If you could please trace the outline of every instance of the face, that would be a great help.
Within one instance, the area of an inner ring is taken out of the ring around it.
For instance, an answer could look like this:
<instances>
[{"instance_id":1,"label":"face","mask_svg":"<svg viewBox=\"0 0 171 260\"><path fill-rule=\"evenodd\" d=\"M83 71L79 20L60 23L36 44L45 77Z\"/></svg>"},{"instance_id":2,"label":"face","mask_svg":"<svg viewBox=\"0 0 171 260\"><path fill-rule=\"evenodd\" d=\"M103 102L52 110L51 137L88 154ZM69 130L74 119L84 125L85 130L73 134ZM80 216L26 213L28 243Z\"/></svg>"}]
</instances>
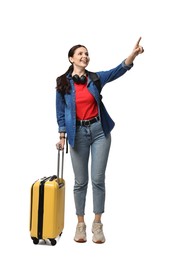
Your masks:
<instances>
[{"instance_id":1,"label":"face","mask_svg":"<svg viewBox=\"0 0 171 260\"><path fill-rule=\"evenodd\" d=\"M70 62L75 66L82 68L88 67L87 66L88 64L90 59L89 57L88 50L86 48L82 47L76 49L74 54L73 57L69 57Z\"/></svg>"}]
</instances>

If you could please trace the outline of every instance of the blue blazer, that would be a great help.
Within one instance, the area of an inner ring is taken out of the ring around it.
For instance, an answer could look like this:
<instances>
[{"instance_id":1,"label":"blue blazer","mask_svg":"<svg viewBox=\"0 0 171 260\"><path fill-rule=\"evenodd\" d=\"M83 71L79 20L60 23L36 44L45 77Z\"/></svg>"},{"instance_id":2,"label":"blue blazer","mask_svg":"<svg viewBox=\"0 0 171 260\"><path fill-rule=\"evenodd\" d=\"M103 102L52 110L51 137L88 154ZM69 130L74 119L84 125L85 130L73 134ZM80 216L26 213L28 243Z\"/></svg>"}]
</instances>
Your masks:
<instances>
[{"instance_id":1,"label":"blue blazer","mask_svg":"<svg viewBox=\"0 0 171 260\"><path fill-rule=\"evenodd\" d=\"M74 83L72 78L71 75L66 75L70 82L71 88L71 89L69 94L62 95L60 92L56 91L56 112L58 128L58 132L66 132L69 143L73 148L74 146L76 131L76 111L75 96L75 92ZM98 107L99 116L102 123L102 127L105 135L108 135L114 127L115 123L114 122L108 113L104 105L100 106L101 102L100 95L98 90L93 81L88 77L88 82L87 87L90 92L94 97L97 103ZM124 61L116 67L110 70L104 71L96 72L100 80L101 85L101 89L108 83L118 78L124 74L125 74L125 72L133 67L133 64L127 65L126 65Z\"/></svg>"}]
</instances>

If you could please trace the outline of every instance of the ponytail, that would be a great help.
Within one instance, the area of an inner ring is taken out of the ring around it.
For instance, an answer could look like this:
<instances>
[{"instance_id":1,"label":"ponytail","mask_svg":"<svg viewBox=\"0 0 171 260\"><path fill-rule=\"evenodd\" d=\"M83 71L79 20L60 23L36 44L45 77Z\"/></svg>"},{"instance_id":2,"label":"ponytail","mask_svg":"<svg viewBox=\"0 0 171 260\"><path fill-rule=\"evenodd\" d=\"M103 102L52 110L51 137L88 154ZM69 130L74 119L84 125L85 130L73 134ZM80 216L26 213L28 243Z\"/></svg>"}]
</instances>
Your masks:
<instances>
[{"instance_id":1,"label":"ponytail","mask_svg":"<svg viewBox=\"0 0 171 260\"><path fill-rule=\"evenodd\" d=\"M70 91L71 87L68 78L67 80L67 75L72 73L73 69L73 65L71 65L65 73L57 78L56 81L56 90L62 94L70 93Z\"/></svg>"}]
</instances>

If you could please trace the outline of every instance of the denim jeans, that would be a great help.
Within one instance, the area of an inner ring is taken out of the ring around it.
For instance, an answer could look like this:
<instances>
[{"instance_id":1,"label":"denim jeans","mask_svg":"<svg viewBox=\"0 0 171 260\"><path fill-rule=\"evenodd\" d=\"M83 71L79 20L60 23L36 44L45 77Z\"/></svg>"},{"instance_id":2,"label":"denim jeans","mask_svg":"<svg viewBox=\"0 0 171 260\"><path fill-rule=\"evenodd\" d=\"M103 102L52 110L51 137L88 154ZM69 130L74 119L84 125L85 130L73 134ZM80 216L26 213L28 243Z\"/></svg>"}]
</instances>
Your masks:
<instances>
[{"instance_id":1,"label":"denim jeans","mask_svg":"<svg viewBox=\"0 0 171 260\"><path fill-rule=\"evenodd\" d=\"M89 156L91 153L91 180L92 184L93 204L93 212L96 214L101 214L104 212L105 196L105 172L107 164L110 147L111 141L111 135L105 136L100 121L94 123L89 126L77 126L75 144L73 148L70 146L71 159L75 177L74 190L74 197L76 210L76 214L82 216L85 214L85 206L86 198L89 176Z\"/></svg>"}]
</instances>

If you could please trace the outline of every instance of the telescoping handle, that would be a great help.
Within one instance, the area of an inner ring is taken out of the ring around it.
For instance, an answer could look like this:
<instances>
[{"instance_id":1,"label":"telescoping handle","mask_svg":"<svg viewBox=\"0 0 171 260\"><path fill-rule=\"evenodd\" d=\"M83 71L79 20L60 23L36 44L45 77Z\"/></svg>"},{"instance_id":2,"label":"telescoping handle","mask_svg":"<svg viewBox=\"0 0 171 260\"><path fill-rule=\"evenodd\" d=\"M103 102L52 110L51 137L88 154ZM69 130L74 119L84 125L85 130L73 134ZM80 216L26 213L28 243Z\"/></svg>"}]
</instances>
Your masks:
<instances>
[{"instance_id":1,"label":"telescoping handle","mask_svg":"<svg viewBox=\"0 0 171 260\"><path fill-rule=\"evenodd\" d=\"M59 179L61 177L63 180L63 176L64 162L64 149L60 150L61 149L58 149L57 158L57 179ZM62 158L60 158L60 153L62 153ZM60 169L61 167L61 171Z\"/></svg>"}]
</instances>

